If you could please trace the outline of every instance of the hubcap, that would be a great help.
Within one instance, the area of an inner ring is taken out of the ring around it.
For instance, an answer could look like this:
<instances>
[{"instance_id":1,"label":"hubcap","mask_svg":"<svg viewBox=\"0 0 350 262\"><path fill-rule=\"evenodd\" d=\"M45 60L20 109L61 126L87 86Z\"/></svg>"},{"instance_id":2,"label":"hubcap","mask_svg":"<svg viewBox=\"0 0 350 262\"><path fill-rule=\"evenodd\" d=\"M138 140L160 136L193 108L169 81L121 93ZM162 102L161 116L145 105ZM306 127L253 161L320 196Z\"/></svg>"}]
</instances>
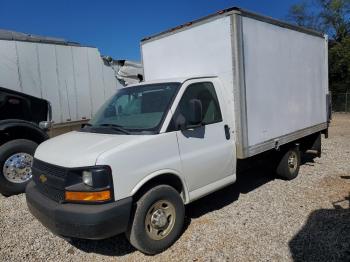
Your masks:
<instances>
[{"instance_id":1,"label":"hubcap","mask_svg":"<svg viewBox=\"0 0 350 262\"><path fill-rule=\"evenodd\" d=\"M289 157L288 160L288 166L291 173L294 173L296 170L298 166L298 158L295 152L292 152Z\"/></svg>"},{"instance_id":2,"label":"hubcap","mask_svg":"<svg viewBox=\"0 0 350 262\"><path fill-rule=\"evenodd\" d=\"M16 153L8 158L5 162L3 168L3 172L4 176L9 182L16 183L24 183L30 180L32 176L32 172L31 167L33 162L33 158L30 154L24 153Z\"/></svg>"},{"instance_id":3,"label":"hubcap","mask_svg":"<svg viewBox=\"0 0 350 262\"><path fill-rule=\"evenodd\" d=\"M163 239L170 234L173 228L175 223L176 215L175 207L169 201L163 200L155 203L151 207L147 213L145 221L145 228L148 235L151 239L155 240L159 240Z\"/></svg>"}]
</instances>

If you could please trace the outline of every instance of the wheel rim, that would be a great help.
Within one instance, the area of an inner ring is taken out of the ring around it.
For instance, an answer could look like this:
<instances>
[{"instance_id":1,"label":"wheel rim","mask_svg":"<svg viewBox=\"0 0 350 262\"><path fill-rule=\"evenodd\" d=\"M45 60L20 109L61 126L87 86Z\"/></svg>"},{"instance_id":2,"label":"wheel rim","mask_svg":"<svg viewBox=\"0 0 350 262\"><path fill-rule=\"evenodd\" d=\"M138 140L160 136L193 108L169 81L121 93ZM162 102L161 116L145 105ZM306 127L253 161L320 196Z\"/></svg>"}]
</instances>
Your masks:
<instances>
[{"instance_id":1,"label":"wheel rim","mask_svg":"<svg viewBox=\"0 0 350 262\"><path fill-rule=\"evenodd\" d=\"M17 153L9 157L5 162L3 168L3 172L4 176L9 182L14 183L24 183L28 181L32 178L32 172L31 168L33 161L33 156L27 153Z\"/></svg>"},{"instance_id":2,"label":"wheel rim","mask_svg":"<svg viewBox=\"0 0 350 262\"><path fill-rule=\"evenodd\" d=\"M176 213L174 205L168 201L164 200L161 200L152 205L149 209L146 216L145 223L145 228L148 235L151 239L156 240L161 240L168 236L172 230L174 226L176 218Z\"/></svg>"},{"instance_id":3,"label":"wheel rim","mask_svg":"<svg viewBox=\"0 0 350 262\"><path fill-rule=\"evenodd\" d=\"M296 153L295 152L291 152L288 158L288 166L290 173L294 173L297 169L298 165L298 157Z\"/></svg>"}]
</instances>

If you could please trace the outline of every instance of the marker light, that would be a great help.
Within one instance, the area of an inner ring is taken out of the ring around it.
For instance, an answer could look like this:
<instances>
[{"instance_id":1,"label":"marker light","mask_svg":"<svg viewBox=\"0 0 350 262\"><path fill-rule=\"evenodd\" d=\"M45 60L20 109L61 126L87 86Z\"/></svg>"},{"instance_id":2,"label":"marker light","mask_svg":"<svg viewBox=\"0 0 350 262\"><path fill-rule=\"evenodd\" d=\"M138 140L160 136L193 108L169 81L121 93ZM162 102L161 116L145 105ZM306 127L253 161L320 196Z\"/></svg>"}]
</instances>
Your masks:
<instances>
[{"instance_id":1,"label":"marker light","mask_svg":"<svg viewBox=\"0 0 350 262\"><path fill-rule=\"evenodd\" d=\"M111 200L111 192L108 190L109 191L91 192L76 192L66 191L65 194L65 200L70 201L92 202L96 202L107 201Z\"/></svg>"}]
</instances>

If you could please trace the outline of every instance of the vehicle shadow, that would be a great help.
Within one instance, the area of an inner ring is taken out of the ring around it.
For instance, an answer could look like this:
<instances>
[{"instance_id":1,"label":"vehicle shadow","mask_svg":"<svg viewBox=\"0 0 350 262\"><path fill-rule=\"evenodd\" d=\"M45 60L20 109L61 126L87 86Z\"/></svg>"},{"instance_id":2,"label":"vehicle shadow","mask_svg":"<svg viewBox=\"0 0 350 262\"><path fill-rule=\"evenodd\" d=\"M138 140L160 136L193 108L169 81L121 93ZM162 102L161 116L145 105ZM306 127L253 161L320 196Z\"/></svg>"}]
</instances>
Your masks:
<instances>
[{"instance_id":1,"label":"vehicle shadow","mask_svg":"<svg viewBox=\"0 0 350 262\"><path fill-rule=\"evenodd\" d=\"M237 181L233 184L207 196L188 205L186 208L187 219L188 219L187 223L190 223L190 218L197 218L210 212L221 209L226 206L238 200L241 194L247 194L264 185L276 179L277 179L273 169L269 166L266 167L266 162L262 162L253 168L250 168L243 172L237 173ZM301 165L313 165L316 155L312 153L303 153L301 159Z\"/></svg>"},{"instance_id":2,"label":"vehicle shadow","mask_svg":"<svg viewBox=\"0 0 350 262\"><path fill-rule=\"evenodd\" d=\"M323 209L317 210L311 213L307 221L303 227L293 238L289 243L289 247L292 255L293 260L297 262L302 261L350 261L350 192L349 196L340 201L333 203L334 209Z\"/></svg>"},{"instance_id":3,"label":"vehicle shadow","mask_svg":"<svg viewBox=\"0 0 350 262\"><path fill-rule=\"evenodd\" d=\"M301 165L303 165L314 166L315 162L314 159L317 157L316 154L309 152L302 154L301 161Z\"/></svg>"},{"instance_id":4,"label":"vehicle shadow","mask_svg":"<svg viewBox=\"0 0 350 262\"><path fill-rule=\"evenodd\" d=\"M238 200L240 194L246 194L263 185L273 180L274 178L268 171L264 171L253 169L239 175L236 183L220 190L192 203L186 207L186 214L184 230L185 231L191 222L191 219L199 217L213 211L218 210ZM96 241L92 240L86 240L74 239L69 243L78 249L88 253L95 253L110 256L124 256L135 251L135 248L130 245L123 234L113 237L109 239Z\"/></svg>"},{"instance_id":5,"label":"vehicle shadow","mask_svg":"<svg viewBox=\"0 0 350 262\"><path fill-rule=\"evenodd\" d=\"M206 214L223 208L238 200L241 194L247 194L264 185L276 179L274 173L268 168L258 164L255 168L251 168L238 174L236 183L226 187L209 195L186 206L186 214L184 232L190 224L192 219L201 217ZM69 242L75 247L87 253L95 253L110 256L124 256L135 251L136 249L130 245L123 234L109 239L96 241L92 240L74 240ZM308 155L305 160L303 156L303 164L312 162L314 157Z\"/></svg>"},{"instance_id":6,"label":"vehicle shadow","mask_svg":"<svg viewBox=\"0 0 350 262\"><path fill-rule=\"evenodd\" d=\"M102 240L92 240L74 239L69 243L79 250L89 253L94 253L103 255L108 256L114 256L121 257L131 253L137 250L132 246L130 244L127 240L124 234L119 235L108 239Z\"/></svg>"},{"instance_id":7,"label":"vehicle shadow","mask_svg":"<svg viewBox=\"0 0 350 262\"><path fill-rule=\"evenodd\" d=\"M271 170L259 168L256 168L247 170L247 171L237 174L237 181L233 184L213 193L190 204L186 207L187 221L186 221L188 225L193 218L198 218L206 214L214 211L219 210L229 205L238 200L241 194L247 194L264 185L274 180L275 176Z\"/></svg>"}]
</instances>

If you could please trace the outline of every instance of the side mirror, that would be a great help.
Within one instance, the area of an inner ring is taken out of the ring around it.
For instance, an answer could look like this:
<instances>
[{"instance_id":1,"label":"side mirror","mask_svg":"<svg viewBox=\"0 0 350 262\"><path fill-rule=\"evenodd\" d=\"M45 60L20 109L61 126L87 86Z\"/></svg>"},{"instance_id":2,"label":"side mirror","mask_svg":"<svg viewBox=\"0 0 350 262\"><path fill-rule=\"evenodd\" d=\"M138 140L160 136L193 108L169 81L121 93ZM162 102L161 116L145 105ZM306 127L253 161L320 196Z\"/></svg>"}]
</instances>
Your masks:
<instances>
[{"instance_id":1,"label":"side mirror","mask_svg":"<svg viewBox=\"0 0 350 262\"><path fill-rule=\"evenodd\" d=\"M186 121L185 117L181 114L178 114L177 117L176 116L174 123L175 121L175 126L176 130L185 130L186 128Z\"/></svg>"},{"instance_id":2,"label":"side mirror","mask_svg":"<svg viewBox=\"0 0 350 262\"><path fill-rule=\"evenodd\" d=\"M39 128L45 131L49 131L50 130L52 126L52 122L50 121L43 121L39 123Z\"/></svg>"},{"instance_id":3,"label":"side mirror","mask_svg":"<svg viewBox=\"0 0 350 262\"><path fill-rule=\"evenodd\" d=\"M203 119L203 113L202 104L200 100L198 99L191 99L189 102L189 115L187 121L188 119L188 124L190 127L194 127L198 126L202 123Z\"/></svg>"},{"instance_id":4,"label":"side mirror","mask_svg":"<svg viewBox=\"0 0 350 262\"><path fill-rule=\"evenodd\" d=\"M202 104L200 100L196 99L189 100L187 116L185 118L185 116L181 114L177 114L176 119L175 117L174 122L176 130L184 130L193 128L200 127L203 120Z\"/></svg>"}]
</instances>

